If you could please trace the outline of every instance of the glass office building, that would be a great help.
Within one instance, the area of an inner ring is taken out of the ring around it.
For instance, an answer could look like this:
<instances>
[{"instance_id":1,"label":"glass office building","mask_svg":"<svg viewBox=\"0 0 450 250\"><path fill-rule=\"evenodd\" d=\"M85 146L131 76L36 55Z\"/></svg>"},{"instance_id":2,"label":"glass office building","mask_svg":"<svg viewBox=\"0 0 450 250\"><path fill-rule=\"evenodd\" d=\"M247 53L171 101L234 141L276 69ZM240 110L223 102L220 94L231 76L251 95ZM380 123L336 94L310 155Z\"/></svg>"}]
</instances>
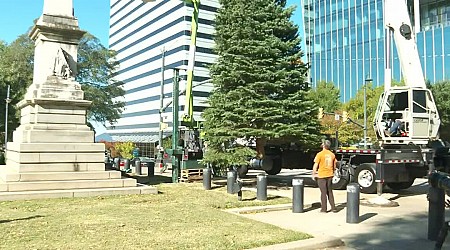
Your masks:
<instances>
[{"instance_id":1,"label":"glass office building","mask_svg":"<svg viewBox=\"0 0 450 250\"><path fill-rule=\"evenodd\" d=\"M371 78L376 87L384 84L384 63L385 47L384 43L383 0L302 0L304 24L304 37L306 46L305 51L308 62L311 66L310 79L313 86L322 81L332 82L340 89L341 99L345 102L352 98L363 85L367 77ZM450 0L397 0L407 2L416 39L419 55L424 73L426 79L433 83L437 81L450 79ZM392 79L398 81L402 79L399 59L396 52L395 46L393 46L392 71Z\"/></svg>"},{"instance_id":2,"label":"glass office building","mask_svg":"<svg viewBox=\"0 0 450 250\"><path fill-rule=\"evenodd\" d=\"M144 3L140 0L110 0L110 17L109 48L118 52L116 59L120 62L120 67L117 69L115 79L124 83L125 94L123 99L126 105L123 113L114 126L108 128L107 133L116 141L148 142L157 141L160 123L159 117L161 89L161 82L163 78L164 106L172 100L173 78L173 68L187 69L193 7L180 0L159 0L154 2ZM214 62L216 57L212 50L214 42L212 36L214 31L213 24L218 5L218 0L202 0L199 12L199 22L194 73L194 86L209 78L208 65ZM212 88L212 84L204 84L193 89L194 107L194 119L200 120L201 111L206 107L206 100ZM166 134L171 133L172 120L172 104L162 114L164 121L168 126L165 130ZM181 70L180 92L185 89L186 70ZM184 95L180 95L180 117L184 109Z\"/></svg>"}]
</instances>

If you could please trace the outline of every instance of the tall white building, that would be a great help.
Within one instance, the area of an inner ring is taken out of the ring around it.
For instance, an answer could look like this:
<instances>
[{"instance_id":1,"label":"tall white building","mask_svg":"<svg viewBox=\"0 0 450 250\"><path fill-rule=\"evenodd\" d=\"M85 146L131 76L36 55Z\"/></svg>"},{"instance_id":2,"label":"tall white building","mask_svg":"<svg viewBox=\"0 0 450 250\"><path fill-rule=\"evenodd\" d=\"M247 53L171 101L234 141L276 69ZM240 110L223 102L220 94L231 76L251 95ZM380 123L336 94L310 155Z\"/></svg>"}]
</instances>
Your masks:
<instances>
[{"instance_id":1,"label":"tall white building","mask_svg":"<svg viewBox=\"0 0 450 250\"><path fill-rule=\"evenodd\" d=\"M173 68L183 68L180 72L183 79L180 83L180 91L185 90L186 71L188 60L192 14L193 10L192 6L180 0L158 0L148 3L144 3L140 0L110 0L110 20L109 43L110 49L117 51L117 59L120 63L115 79L123 82L126 93L124 99L126 104L125 109L117 123L108 128L107 132L111 135L114 141L153 142L158 140L159 116L163 57L165 66L164 77L164 105L172 100L173 76ZM214 21L215 14L219 6L218 0L201 0L194 73L194 86L198 83L209 79L209 72L207 68L216 58L212 50L213 45ZM194 104L194 116L195 120L201 120L201 113L206 105L205 101L213 87L210 83L193 88ZM170 126L164 130L165 134L171 133L172 121L172 106L169 106L163 114L164 121ZM183 114L185 99L183 94L180 99L180 116Z\"/></svg>"}]
</instances>

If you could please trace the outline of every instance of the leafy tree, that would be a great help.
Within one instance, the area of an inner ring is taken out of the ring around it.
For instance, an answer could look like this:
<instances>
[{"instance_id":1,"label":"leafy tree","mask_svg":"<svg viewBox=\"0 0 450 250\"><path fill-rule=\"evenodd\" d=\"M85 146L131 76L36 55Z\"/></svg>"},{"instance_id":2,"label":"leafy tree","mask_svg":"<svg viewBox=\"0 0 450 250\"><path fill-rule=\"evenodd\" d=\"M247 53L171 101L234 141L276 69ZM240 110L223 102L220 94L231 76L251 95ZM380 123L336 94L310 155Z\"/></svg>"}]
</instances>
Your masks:
<instances>
[{"instance_id":1,"label":"leafy tree","mask_svg":"<svg viewBox=\"0 0 450 250\"><path fill-rule=\"evenodd\" d=\"M114 70L118 67L119 62L114 60L116 52L105 48L96 37L88 33L83 36L80 42L78 49L78 74L76 79L82 86L86 99L92 101L88 114L88 119L98 122L104 125L106 122L113 124L119 118L124 106L124 102L118 101L116 97L124 96L125 92L121 87L122 83L114 80L113 75Z\"/></svg>"},{"instance_id":2,"label":"leafy tree","mask_svg":"<svg viewBox=\"0 0 450 250\"><path fill-rule=\"evenodd\" d=\"M366 92L367 136L371 138L373 142L377 139L373 128L373 122L375 114L379 99L385 88L382 86L374 88L372 84L366 84ZM360 88L360 89L353 98L343 105L343 109L347 111L350 118L359 124L364 126L364 88ZM341 141L349 143L353 143L358 141L362 138L364 133L363 129L359 126L355 125L350 125L352 126L343 127L343 129L347 129L352 128L353 133L347 133L341 129L339 130L340 134L344 135L348 134L350 137L340 136Z\"/></svg>"},{"instance_id":3,"label":"leafy tree","mask_svg":"<svg viewBox=\"0 0 450 250\"><path fill-rule=\"evenodd\" d=\"M112 124L119 118L125 103L116 99L124 95L124 91L121 87L121 83L116 81L112 78L114 69L118 66L118 62L114 60L115 52L107 49L101 44L97 38L87 33L81 40L78 50L78 69L79 73L76 78L80 83L85 93L85 99L93 102L88 111L88 119L92 121L96 121L102 124L108 123ZM9 45L0 42L0 94L2 98L6 95L6 86L11 84L11 100L9 122L11 133L18 125L19 110L16 110L15 104L21 100L26 92L28 86L32 83L34 56L34 43L25 33ZM5 103L0 101L0 109L5 111ZM0 119L1 124L5 124L3 115Z\"/></svg>"},{"instance_id":4,"label":"leafy tree","mask_svg":"<svg viewBox=\"0 0 450 250\"><path fill-rule=\"evenodd\" d=\"M131 142L116 142L114 146L116 153L122 157L122 158L131 159L133 158L132 152L135 147L135 145Z\"/></svg>"},{"instance_id":5,"label":"leafy tree","mask_svg":"<svg viewBox=\"0 0 450 250\"><path fill-rule=\"evenodd\" d=\"M329 112L333 113L338 110L339 110L342 104L340 100L340 92L338 88L337 89L333 82L319 81L317 84L316 88L310 91L310 97L318 107L322 107L325 112Z\"/></svg>"},{"instance_id":6,"label":"leafy tree","mask_svg":"<svg viewBox=\"0 0 450 250\"><path fill-rule=\"evenodd\" d=\"M16 107L16 105L23 97L29 84L31 84L33 75L33 63L34 59L33 55L34 43L25 35L21 35L14 41L8 45L3 42L0 46L0 100L0 110L5 110L5 102L3 101L7 95L7 86L10 85L10 96L11 102L8 107L8 138L11 138L12 131L18 126L20 114ZM1 126L3 127L5 123L5 116L0 117Z\"/></svg>"},{"instance_id":7,"label":"leafy tree","mask_svg":"<svg viewBox=\"0 0 450 250\"><path fill-rule=\"evenodd\" d=\"M309 93L310 98L313 100L317 107L323 108L325 113L326 113L322 119L320 119L321 127L321 133L330 137L334 137L335 133L339 128L342 124L342 120L336 121L335 118L335 114L341 114L343 113L339 110L342 105L340 101L340 92L332 82L320 81L317 85L315 89L312 89Z\"/></svg>"},{"instance_id":8,"label":"leafy tree","mask_svg":"<svg viewBox=\"0 0 450 250\"><path fill-rule=\"evenodd\" d=\"M429 86L433 94L439 114L441 119L440 136L443 139L449 141L450 139L450 81L441 81Z\"/></svg>"},{"instance_id":9,"label":"leafy tree","mask_svg":"<svg viewBox=\"0 0 450 250\"><path fill-rule=\"evenodd\" d=\"M307 66L301 62L302 52L298 35L298 27L289 20L295 8L286 8L286 1L260 0L220 0L221 7L216 17L215 51L218 55L217 63L211 66L211 76L215 87L208 100L210 107L204 111L205 125L205 137L208 142L208 151L204 161L213 158L217 161L222 160L223 164L234 164L245 161L247 156L254 156L254 152L233 142L237 139L255 140L256 144L257 157L264 157L264 146L267 142L281 144L295 141L300 146L306 148L317 145L320 132L317 117L317 107L308 95L309 88L306 78Z\"/></svg>"}]
</instances>

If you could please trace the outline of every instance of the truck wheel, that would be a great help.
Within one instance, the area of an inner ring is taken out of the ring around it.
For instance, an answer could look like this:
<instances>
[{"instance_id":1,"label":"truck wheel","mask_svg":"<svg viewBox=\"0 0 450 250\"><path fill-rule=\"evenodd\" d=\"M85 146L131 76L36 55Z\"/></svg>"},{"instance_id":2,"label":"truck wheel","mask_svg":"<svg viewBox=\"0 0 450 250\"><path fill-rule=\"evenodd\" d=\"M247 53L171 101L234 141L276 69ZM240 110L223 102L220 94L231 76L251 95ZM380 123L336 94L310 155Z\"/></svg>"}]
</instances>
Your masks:
<instances>
[{"instance_id":1,"label":"truck wheel","mask_svg":"<svg viewBox=\"0 0 450 250\"><path fill-rule=\"evenodd\" d=\"M375 172L371 165L372 164L361 164L361 165L357 167L355 174L356 180L360 187L362 193L375 193L376 191Z\"/></svg>"},{"instance_id":2,"label":"truck wheel","mask_svg":"<svg viewBox=\"0 0 450 250\"><path fill-rule=\"evenodd\" d=\"M334 173L334 175L332 179L332 188L335 189L340 190L346 188L346 187L350 180L350 175L348 169L344 168L342 169L336 169Z\"/></svg>"},{"instance_id":3,"label":"truck wheel","mask_svg":"<svg viewBox=\"0 0 450 250\"><path fill-rule=\"evenodd\" d=\"M281 159L274 159L273 162L272 168L269 170L264 171L269 175L275 175L281 172L281 167L282 169L281 163Z\"/></svg>"},{"instance_id":4,"label":"truck wheel","mask_svg":"<svg viewBox=\"0 0 450 250\"><path fill-rule=\"evenodd\" d=\"M245 178L248 172L248 166L246 165L240 165L242 166L238 166L237 169L237 173L240 179L241 178Z\"/></svg>"},{"instance_id":5,"label":"truck wheel","mask_svg":"<svg viewBox=\"0 0 450 250\"><path fill-rule=\"evenodd\" d=\"M410 187L411 187L414 182L414 179L406 182L389 183L386 183L388 187L394 190L399 190L406 189Z\"/></svg>"}]
</instances>

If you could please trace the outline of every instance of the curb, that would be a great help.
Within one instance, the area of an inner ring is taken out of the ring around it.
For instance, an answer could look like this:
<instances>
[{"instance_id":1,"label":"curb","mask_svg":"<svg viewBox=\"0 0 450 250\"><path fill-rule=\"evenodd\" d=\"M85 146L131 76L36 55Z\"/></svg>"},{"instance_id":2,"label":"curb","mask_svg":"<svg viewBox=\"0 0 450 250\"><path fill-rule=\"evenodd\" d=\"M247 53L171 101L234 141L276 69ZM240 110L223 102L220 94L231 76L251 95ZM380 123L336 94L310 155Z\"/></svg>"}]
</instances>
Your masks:
<instances>
[{"instance_id":1,"label":"curb","mask_svg":"<svg viewBox=\"0 0 450 250\"><path fill-rule=\"evenodd\" d=\"M341 239L329 236L324 236L320 237L316 237L309 239L290 242L261 247L249 249L250 250L312 250L323 249L333 247L344 246L345 244Z\"/></svg>"},{"instance_id":2,"label":"curb","mask_svg":"<svg viewBox=\"0 0 450 250\"><path fill-rule=\"evenodd\" d=\"M277 205L258 206L250 207L246 207L238 208L228 209L225 211L237 214L245 214L258 213L275 211L279 211L292 209L292 204L279 204Z\"/></svg>"}]
</instances>

